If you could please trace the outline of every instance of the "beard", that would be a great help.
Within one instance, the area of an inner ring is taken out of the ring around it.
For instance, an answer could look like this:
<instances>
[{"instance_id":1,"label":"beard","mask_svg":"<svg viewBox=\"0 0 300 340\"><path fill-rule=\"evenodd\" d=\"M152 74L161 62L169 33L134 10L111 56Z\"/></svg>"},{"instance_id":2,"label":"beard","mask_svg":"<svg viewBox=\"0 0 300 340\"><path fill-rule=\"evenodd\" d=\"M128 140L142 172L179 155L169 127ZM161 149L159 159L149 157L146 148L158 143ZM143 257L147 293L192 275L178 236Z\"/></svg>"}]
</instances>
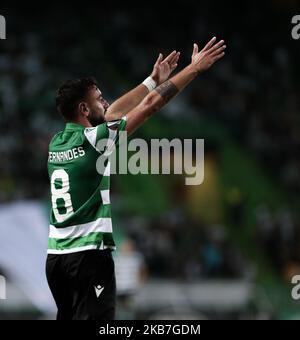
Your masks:
<instances>
[{"instance_id":1,"label":"beard","mask_svg":"<svg viewBox=\"0 0 300 340\"><path fill-rule=\"evenodd\" d=\"M105 122L104 115L99 113L94 112L96 111L91 111L89 117L87 118L91 125L94 127L98 125L103 124Z\"/></svg>"}]
</instances>

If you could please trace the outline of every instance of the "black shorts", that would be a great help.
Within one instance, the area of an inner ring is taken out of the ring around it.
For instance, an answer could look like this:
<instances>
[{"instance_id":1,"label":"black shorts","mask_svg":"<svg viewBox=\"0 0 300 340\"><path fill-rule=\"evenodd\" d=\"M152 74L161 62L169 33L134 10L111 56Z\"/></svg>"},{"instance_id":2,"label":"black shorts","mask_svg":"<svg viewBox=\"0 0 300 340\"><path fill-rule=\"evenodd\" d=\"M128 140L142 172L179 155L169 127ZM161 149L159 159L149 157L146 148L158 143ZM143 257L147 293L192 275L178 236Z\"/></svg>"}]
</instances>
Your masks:
<instances>
[{"instance_id":1,"label":"black shorts","mask_svg":"<svg viewBox=\"0 0 300 340\"><path fill-rule=\"evenodd\" d=\"M56 303L58 309L57 316L57 320L112 320L115 316L116 294L116 284L113 258L110 250L89 250L76 253L58 255L48 254L46 265L46 273L49 286Z\"/></svg>"}]
</instances>

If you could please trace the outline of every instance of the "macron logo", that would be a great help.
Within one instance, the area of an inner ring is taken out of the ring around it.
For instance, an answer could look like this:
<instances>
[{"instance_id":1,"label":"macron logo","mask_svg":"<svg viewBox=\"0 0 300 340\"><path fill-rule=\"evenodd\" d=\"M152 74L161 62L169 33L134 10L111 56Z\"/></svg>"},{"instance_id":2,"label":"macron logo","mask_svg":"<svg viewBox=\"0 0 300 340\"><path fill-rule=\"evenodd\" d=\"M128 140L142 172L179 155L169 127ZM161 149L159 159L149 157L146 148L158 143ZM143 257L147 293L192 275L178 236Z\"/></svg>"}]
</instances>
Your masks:
<instances>
[{"instance_id":1,"label":"macron logo","mask_svg":"<svg viewBox=\"0 0 300 340\"><path fill-rule=\"evenodd\" d=\"M104 287L102 287L99 285L94 287L95 289L96 295L98 299L104 289Z\"/></svg>"}]
</instances>

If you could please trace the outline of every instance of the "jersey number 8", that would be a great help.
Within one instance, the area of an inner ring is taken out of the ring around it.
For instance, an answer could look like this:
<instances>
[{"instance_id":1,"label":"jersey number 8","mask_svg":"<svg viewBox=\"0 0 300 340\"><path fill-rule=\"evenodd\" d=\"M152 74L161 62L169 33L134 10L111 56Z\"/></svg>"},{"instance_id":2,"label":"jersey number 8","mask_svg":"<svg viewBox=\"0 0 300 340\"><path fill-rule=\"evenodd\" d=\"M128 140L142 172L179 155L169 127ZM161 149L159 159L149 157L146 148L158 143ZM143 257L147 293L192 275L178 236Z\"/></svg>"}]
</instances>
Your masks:
<instances>
[{"instance_id":1,"label":"jersey number 8","mask_svg":"<svg viewBox=\"0 0 300 340\"><path fill-rule=\"evenodd\" d=\"M69 177L66 171L62 169L54 171L51 177L51 188L53 213L58 223L64 222L69 216L73 214L73 208L71 198L69 191L70 190ZM58 210L58 203L57 205L59 199L64 201L64 207L62 207L63 212ZM58 188L57 189L58 183L61 183Z\"/></svg>"}]
</instances>

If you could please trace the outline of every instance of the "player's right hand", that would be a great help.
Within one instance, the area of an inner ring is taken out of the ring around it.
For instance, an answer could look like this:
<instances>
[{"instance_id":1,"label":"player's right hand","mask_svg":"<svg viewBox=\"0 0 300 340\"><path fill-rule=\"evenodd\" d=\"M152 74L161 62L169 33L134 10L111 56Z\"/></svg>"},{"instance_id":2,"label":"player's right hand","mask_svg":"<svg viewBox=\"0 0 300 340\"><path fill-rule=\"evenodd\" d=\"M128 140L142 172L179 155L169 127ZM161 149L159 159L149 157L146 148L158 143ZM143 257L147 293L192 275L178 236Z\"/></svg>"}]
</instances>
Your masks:
<instances>
[{"instance_id":1,"label":"player's right hand","mask_svg":"<svg viewBox=\"0 0 300 340\"><path fill-rule=\"evenodd\" d=\"M191 65L197 72L201 72L206 70L210 68L216 61L223 57L225 53L224 51L226 47L223 40L222 40L217 43L216 42L216 37L213 37L199 53L198 48L198 46L195 42L194 45L191 61Z\"/></svg>"}]
</instances>

